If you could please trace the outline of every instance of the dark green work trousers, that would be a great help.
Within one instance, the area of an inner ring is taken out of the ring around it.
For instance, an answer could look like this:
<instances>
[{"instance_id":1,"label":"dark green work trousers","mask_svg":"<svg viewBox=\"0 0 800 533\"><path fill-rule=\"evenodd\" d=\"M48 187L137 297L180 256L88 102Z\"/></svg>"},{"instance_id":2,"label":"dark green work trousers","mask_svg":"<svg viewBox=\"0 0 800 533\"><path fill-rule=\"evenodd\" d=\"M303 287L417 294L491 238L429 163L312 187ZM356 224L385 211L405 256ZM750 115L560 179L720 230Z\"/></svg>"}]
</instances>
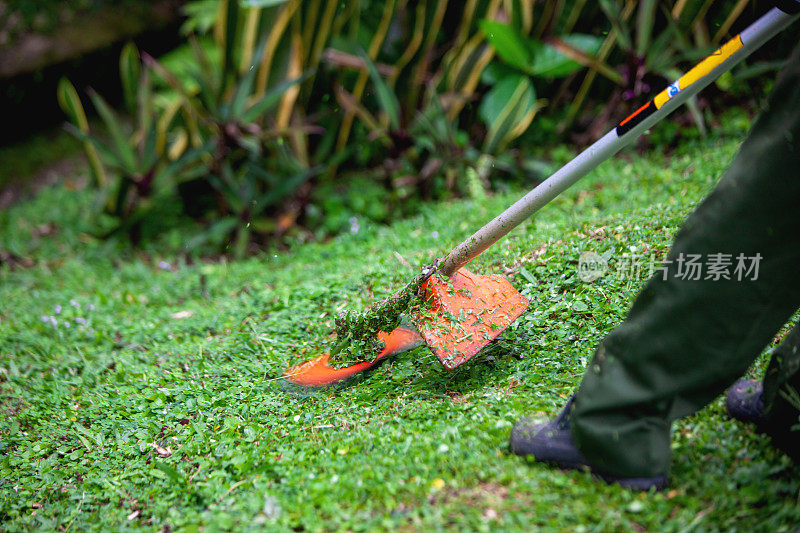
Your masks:
<instances>
[{"instance_id":1,"label":"dark green work trousers","mask_svg":"<svg viewBox=\"0 0 800 533\"><path fill-rule=\"evenodd\" d=\"M638 295L625 321L604 339L590 363L575 398L571 422L573 439L592 465L619 476L643 477L667 473L670 460L670 429L672 421L695 412L712 401L745 372L780 329L800 307L800 45L777 80L766 106L728 170L710 195L684 223L665 262L666 272L658 272ZM800 326L796 326L774 352L763 382L769 432L782 436L784 449L800 449L798 397L800 390ZM687 268L691 258L706 268L700 274Z\"/></svg>"}]
</instances>

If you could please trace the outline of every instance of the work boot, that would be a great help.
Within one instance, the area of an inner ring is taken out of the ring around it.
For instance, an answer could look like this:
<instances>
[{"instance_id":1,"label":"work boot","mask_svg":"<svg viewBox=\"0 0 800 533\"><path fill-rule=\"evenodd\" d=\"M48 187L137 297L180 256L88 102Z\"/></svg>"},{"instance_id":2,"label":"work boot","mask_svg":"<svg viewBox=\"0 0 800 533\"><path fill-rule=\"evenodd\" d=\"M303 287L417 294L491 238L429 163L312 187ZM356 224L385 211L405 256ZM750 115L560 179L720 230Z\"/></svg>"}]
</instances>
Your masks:
<instances>
[{"instance_id":1,"label":"work boot","mask_svg":"<svg viewBox=\"0 0 800 533\"><path fill-rule=\"evenodd\" d=\"M761 382L753 379L743 379L734 383L728 390L726 394L726 403L725 407L727 415L731 418L744 422L753 423L759 426L765 422L764 406L762 400L762 394L763 388Z\"/></svg>"},{"instance_id":2,"label":"work boot","mask_svg":"<svg viewBox=\"0 0 800 533\"><path fill-rule=\"evenodd\" d=\"M592 468L575 444L570 433L569 420L573 397L570 397L562 410L556 418L544 424L536 424L532 418L523 418L512 429L510 437L510 450L514 453L521 456L533 456L534 460L554 465L560 468L577 470L586 469L590 470L608 484L616 483L625 488L638 491L660 490L666 487L669 478L665 475L641 478L628 478L615 476Z\"/></svg>"},{"instance_id":3,"label":"work boot","mask_svg":"<svg viewBox=\"0 0 800 533\"><path fill-rule=\"evenodd\" d=\"M762 397L763 387L761 382L751 379L745 379L735 382L728 390L726 396L726 412L729 417L743 422L755 424L755 429L760 433L768 435L771 439L773 445L785 453L796 462L800 462L800 449L798 449L798 432L790 428L784 427L772 422L768 423Z\"/></svg>"}]
</instances>

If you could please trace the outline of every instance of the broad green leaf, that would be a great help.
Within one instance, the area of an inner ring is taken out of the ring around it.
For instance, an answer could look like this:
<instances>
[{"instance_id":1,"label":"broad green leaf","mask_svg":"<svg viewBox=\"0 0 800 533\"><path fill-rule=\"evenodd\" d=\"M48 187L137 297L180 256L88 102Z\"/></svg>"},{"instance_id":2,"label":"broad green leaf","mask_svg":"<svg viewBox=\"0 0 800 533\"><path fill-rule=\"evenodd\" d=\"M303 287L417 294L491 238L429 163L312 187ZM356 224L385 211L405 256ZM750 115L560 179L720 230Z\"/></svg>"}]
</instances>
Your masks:
<instances>
[{"instance_id":1,"label":"broad green leaf","mask_svg":"<svg viewBox=\"0 0 800 533\"><path fill-rule=\"evenodd\" d=\"M486 85L491 86L495 85L503 78L510 74L518 72L517 70L502 62L497 60L494 60L485 68L481 74L481 82Z\"/></svg>"},{"instance_id":2,"label":"broad green leaf","mask_svg":"<svg viewBox=\"0 0 800 533\"><path fill-rule=\"evenodd\" d=\"M137 127L140 133L145 133L152 129L151 126L153 121L154 113L152 91L152 86L150 81L149 72L145 71L143 75L140 77L137 89L136 102L135 110L137 111Z\"/></svg>"},{"instance_id":3,"label":"broad green leaf","mask_svg":"<svg viewBox=\"0 0 800 533\"><path fill-rule=\"evenodd\" d=\"M484 99L479 110L481 116L487 124L488 132L484 144L484 152L493 154L503 149L505 145L527 128L536 111L535 92L530 80L524 75L514 74L500 81Z\"/></svg>"},{"instance_id":4,"label":"broad green leaf","mask_svg":"<svg viewBox=\"0 0 800 533\"><path fill-rule=\"evenodd\" d=\"M98 113L101 117L113 140L115 148L119 155L122 164L128 173L133 174L137 172L136 158L128 139L120 127L118 118L110 107L100 95L93 91L90 91L89 95Z\"/></svg>"},{"instance_id":5,"label":"broad green leaf","mask_svg":"<svg viewBox=\"0 0 800 533\"><path fill-rule=\"evenodd\" d=\"M528 45L528 39L510 26L493 20L484 19L480 23L480 27L489 42L494 48L498 55L509 64L517 68L526 72L530 71L532 57Z\"/></svg>"},{"instance_id":6,"label":"broad green leaf","mask_svg":"<svg viewBox=\"0 0 800 533\"><path fill-rule=\"evenodd\" d=\"M134 110L136 106L136 96L138 92L137 84L140 82L140 61L138 49L132 42L128 42L123 48L120 57L120 77L125 105L130 110Z\"/></svg>"},{"instance_id":7,"label":"broad green leaf","mask_svg":"<svg viewBox=\"0 0 800 533\"><path fill-rule=\"evenodd\" d=\"M532 75L548 78L557 78L564 77L582 68L579 63L571 59L549 44L538 44L530 69ZM595 55L602 44L603 39L597 36L581 34L571 34L560 37L562 40L591 55Z\"/></svg>"},{"instance_id":8,"label":"broad green leaf","mask_svg":"<svg viewBox=\"0 0 800 533\"><path fill-rule=\"evenodd\" d=\"M158 133L156 127L151 127L143 131L144 138L140 145L140 154L139 158L142 171L148 170L155 166L159 159L160 155L156 150L156 145Z\"/></svg>"},{"instance_id":9,"label":"broad green leaf","mask_svg":"<svg viewBox=\"0 0 800 533\"><path fill-rule=\"evenodd\" d=\"M479 115L489 129L498 121L519 87L523 87L523 91L520 102L525 110L533 108L536 97L535 90L527 77L518 73L509 73L497 82L492 88L482 99L479 108Z\"/></svg>"},{"instance_id":10,"label":"broad green leaf","mask_svg":"<svg viewBox=\"0 0 800 533\"><path fill-rule=\"evenodd\" d=\"M57 93L57 98L60 106L68 116L72 123L68 129L77 138L81 140L88 160L93 181L94 186L104 186L106 182L105 170L102 165L97 151L91 140L88 137L89 128L84 109L76 90L72 84L66 78L62 78L59 82Z\"/></svg>"},{"instance_id":11,"label":"broad green leaf","mask_svg":"<svg viewBox=\"0 0 800 533\"><path fill-rule=\"evenodd\" d=\"M68 117L81 131L88 132L88 123L83 106L75 88L71 82L65 78L61 78L58 85L57 92L57 96L58 102L62 110L66 113Z\"/></svg>"},{"instance_id":12,"label":"broad green leaf","mask_svg":"<svg viewBox=\"0 0 800 533\"><path fill-rule=\"evenodd\" d=\"M396 130L400 129L400 105L396 95L381 76L374 63L362 49L359 49L359 56L364 60L375 88L377 97L382 109L388 116L391 129Z\"/></svg>"}]
</instances>

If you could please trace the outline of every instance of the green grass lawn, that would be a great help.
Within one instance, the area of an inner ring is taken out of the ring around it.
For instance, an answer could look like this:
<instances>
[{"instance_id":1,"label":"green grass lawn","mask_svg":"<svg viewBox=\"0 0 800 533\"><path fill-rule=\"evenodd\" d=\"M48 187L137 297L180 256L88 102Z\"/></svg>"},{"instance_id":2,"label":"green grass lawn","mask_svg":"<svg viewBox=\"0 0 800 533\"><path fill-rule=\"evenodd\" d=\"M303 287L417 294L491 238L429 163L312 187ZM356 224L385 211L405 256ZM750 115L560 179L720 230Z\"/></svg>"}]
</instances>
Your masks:
<instances>
[{"instance_id":1,"label":"green grass lawn","mask_svg":"<svg viewBox=\"0 0 800 533\"><path fill-rule=\"evenodd\" d=\"M589 473L556 471L509 454L506 444L512 424L525 414L554 415L577 384L596 343L623 318L643 280L620 276L624 253L661 258L682 220L707 193L734 154L745 132L740 126L724 136L683 144L668 156L655 152L641 158L630 151L607 164L470 265L475 272L505 274L533 303L514 328L513 339L453 371L446 371L424 347L397 357L351 386L311 392L290 388L279 378L285 367L312 356L327 340L337 311L360 308L390 293L413 275L396 257L418 266L445 252L521 194L429 205L415 217L383 228L361 220L358 233L236 262L186 263L163 242L140 253L90 237L86 215L93 201L88 193L56 187L0 215L0 249L6 252L0 276L0 528L9 531L24 529L212 531L234 528L282 530L546 530L794 531L800 523L800 471L751 427L725 419L721 400L675 426L671 489L657 494L635 493L594 481ZM578 256L592 250L609 259L610 271L592 284L577 279Z\"/></svg>"}]
</instances>

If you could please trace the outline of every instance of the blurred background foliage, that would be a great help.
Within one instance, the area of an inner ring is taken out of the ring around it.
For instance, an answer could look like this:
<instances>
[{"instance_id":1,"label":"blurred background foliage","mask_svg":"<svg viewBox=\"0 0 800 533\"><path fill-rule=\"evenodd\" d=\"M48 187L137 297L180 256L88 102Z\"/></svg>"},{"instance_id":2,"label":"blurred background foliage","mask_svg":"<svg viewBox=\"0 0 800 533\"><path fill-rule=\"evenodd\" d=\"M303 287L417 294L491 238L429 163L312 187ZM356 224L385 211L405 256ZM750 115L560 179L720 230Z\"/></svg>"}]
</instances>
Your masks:
<instances>
[{"instance_id":1,"label":"blurred background foliage","mask_svg":"<svg viewBox=\"0 0 800 533\"><path fill-rule=\"evenodd\" d=\"M458 196L481 196L517 183L530 186L547 172L546 148L563 139L585 146L770 6L738 0L599 0L529 0L388 0L384 2L311 0L196 0L183 3L182 44L157 58L130 44L123 48L118 65L123 99L117 111L97 93L79 91L64 77L58 87L58 101L70 120L70 131L84 146L98 196L96 217L98 234L125 234L135 243L148 238L147 232L170 230L166 225L145 224L163 212L177 212L197 226L185 247L191 253L225 253L241 257L267 243L323 238L348 228L359 217L381 222L415 211L422 201ZM708 98L727 104L749 102L765 82L759 75L779 68L787 45L779 44L724 77L699 100L694 99L669 132L703 136L709 121ZM2 3L4 21L15 16L18 25L58 20L59 2L42 2L52 6L54 17ZM99 128L91 127L86 114L99 116ZM667 148L673 139L663 135L655 140Z\"/></svg>"},{"instance_id":2,"label":"blurred background foliage","mask_svg":"<svg viewBox=\"0 0 800 533\"><path fill-rule=\"evenodd\" d=\"M135 0L73 0L67 3L60 0L9 0L0 3L0 45L5 45L14 41L22 34L30 32L41 34L49 34L62 25L68 24L76 18L91 12L110 6L117 7L124 4L132 4Z\"/></svg>"}]
</instances>

